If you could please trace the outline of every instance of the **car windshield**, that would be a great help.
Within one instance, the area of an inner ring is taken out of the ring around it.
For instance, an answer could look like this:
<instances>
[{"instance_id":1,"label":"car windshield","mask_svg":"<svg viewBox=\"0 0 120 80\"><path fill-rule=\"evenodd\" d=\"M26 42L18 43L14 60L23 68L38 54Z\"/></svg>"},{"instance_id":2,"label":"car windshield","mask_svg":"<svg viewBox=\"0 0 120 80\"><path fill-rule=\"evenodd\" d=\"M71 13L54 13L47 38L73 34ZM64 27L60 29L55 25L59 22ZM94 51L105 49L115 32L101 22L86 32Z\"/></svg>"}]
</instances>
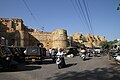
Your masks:
<instances>
[{"instance_id":1,"label":"car windshield","mask_svg":"<svg viewBox=\"0 0 120 80\"><path fill-rule=\"evenodd\" d=\"M31 47L27 48L26 56L27 55L40 55L40 48L36 47Z\"/></svg>"}]
</instances>

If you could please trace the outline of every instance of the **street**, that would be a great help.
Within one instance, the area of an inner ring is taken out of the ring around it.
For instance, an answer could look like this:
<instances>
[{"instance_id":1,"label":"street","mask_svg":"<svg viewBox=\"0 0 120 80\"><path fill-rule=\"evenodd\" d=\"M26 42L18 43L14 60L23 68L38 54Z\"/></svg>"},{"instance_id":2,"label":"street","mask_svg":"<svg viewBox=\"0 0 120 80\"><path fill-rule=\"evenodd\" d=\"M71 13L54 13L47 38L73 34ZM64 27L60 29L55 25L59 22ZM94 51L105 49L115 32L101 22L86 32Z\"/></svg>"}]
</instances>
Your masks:
<instances>
[{"instance_id":1,"label":"street","mask_svg":"<svg viewBox=\"0 0 120 80\"><path fill-rule=\"evenodd\" d=\"M87 60L86 61L82 61L79 56L75 56L77 57L69 58L65 58L66 64L67 64L66 68L58 69L56 64L51 61L50 59L44 61L43 64L37 65L39 64L31 64L27 65L23 64L18 65L18 69L13 70L15 71L10 72L4 71L6 72L0 72L0 80L119 80L120 78L119 73L120 75L120 69L119 65L115 65L111 64L111 62L108 58L108 56L96 57L91 57Z\"/></svg>"}]
</instances>

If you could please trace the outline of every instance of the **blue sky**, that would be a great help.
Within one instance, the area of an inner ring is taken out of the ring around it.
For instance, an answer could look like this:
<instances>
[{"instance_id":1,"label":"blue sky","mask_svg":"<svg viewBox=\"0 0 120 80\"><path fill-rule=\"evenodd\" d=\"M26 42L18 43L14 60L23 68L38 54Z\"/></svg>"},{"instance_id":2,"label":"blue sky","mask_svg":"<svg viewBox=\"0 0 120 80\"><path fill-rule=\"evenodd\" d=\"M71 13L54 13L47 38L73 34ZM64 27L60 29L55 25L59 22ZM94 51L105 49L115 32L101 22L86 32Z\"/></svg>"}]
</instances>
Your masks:
<instances>
[{"instance_id":1,"label":"blue sky","mask_svg":"<svg viewBox=\"0 0 120 80\"><path fill-rule=\"evenodd\" d=\"M80 13L79 12L79 16L77 14L74 7L73 6L71 1L73 1L75 4L75 0L25 0L28 6L32 13L32 16L31 14L25 5L23 1L24 0L0 0L0 17L5 18L21 18L24 20L24 24L27 26L29 26L29 28L40 29L43 27L44 27L44 31L50 32L56 29L66 29L69 35L79 32L82 32L85 36L87 33L91 33L91 32L88 27L85 23L82 17ZM96 35L105 36L107 40L113 40L119 38L120 38L120 11L116 10L117 7L120 2L120 0L85 0L87 4L87 8L89 9L89 16L91 23L93 31L92 35L93 34ZM80 0L83 7L82 0ZM77 10L78 10L77 6L75 5ZM36 19L36 20L32 17L34 16ZM80 15L81 17L79 17Z\"/></svg>"}]
</instances>

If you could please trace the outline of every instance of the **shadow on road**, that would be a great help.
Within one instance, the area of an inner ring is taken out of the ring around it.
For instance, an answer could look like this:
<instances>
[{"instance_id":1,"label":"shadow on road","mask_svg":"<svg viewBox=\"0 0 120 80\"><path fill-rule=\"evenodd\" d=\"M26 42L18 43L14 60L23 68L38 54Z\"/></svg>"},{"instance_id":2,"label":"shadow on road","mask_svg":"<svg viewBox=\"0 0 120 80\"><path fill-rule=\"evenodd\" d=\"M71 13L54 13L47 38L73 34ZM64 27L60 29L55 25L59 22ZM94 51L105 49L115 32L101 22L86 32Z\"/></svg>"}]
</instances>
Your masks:
<instances>
[{"instance_id":1,"label":"shadow on road","mask_svg":"<svg viewBox=\"0 0 120 80\"><path fill-rule=\"evenodd\" d=\"M18 69L14 71L29 71L42 68L41 66L33 65L23 65L19 67L18 68Z\"/></svg>"},{"instance_id":2,"label":"shadow on road","mask_svg":"<svg viewBox=\"0 0 120 80\"><path fill-rule=\"evenodd\" d=\"M50 60L51 59L47 59L43 61L42 64L44 65L45 64L46 65L51 64L55 64L55 61L54 63L52 59Z\"/></svg>"},{"instance_id":3,"label":"shadow on road","mask_svg":"<svg viewBox=\"0 0 120 80\"><path fill-rule=\"evenodd\" d=\"M74 64L66 64L66 67L64 68L66 68L77 65L77 63L72 63Z\"/></svg>"},{"instance_id":4,"label":"shadow on road","mask_svg":"<svg viewBox=\"0 0 120 80\"><path fill-rule=\"evenodd\" d=\"M93 59L89 57L85 59L86 60L84 61L89 60Z\"/></svg>"},{"instance_id":5,"label":"shadow on road","mask_svg":"<svg viewBox=\"0 0 120 80\"><path fill-rule=\"evenodd\" d=\"M72 71L74 72L70 71L63 74L57 73L55 73L55 76L47 78L47 80L120 80L120 76L118 75L120 75L120 71L116 70L116 69L112 67L110 68L97 68L91 71L87 70L82 72L76 72Z\"/></svg>"},{"instance_id":6,"label":"shadow on road","mask_svg":"<svg viewBox=\"0 0 120 80\"><path fill-rule=\"evenodd\" d=\"M29 65L21 64L16 67L12 67L11 69L2 69L0 72L11 72L24 71L29 71L42 68L41 66L33 65Z\"/></svg>"}]
</instances>

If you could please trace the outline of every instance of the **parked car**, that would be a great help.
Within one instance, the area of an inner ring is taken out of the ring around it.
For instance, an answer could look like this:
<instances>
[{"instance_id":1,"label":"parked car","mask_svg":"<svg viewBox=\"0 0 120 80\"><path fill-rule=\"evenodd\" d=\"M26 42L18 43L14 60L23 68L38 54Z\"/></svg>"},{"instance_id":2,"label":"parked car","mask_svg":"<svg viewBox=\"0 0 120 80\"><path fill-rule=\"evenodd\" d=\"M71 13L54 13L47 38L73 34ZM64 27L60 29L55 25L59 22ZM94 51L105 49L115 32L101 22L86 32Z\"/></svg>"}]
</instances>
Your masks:
<instances>
[{"instance_id":1,"label":"parked car","mask_svg":"<svg viewBox=\"0 0 120 80\"><path fill-rule=\"evenodd\" d=\"M120 63L120 53L119 53L113 58L116 58L114 59Z\"/></svg>"},{"instance_id":2,"label":"parked car","mask_svg":"<svg viewBox=\"0 0 120 80\"><path fill-rule=\"evenodd\" d=\"M76 47L67 47L67 49L66 47L64 51L66 52L66 56L67 55L73 54L74 56L78 54L79 52Z\"/></svg>"},{"instance_id":3,"label":"parked car","mask_svg":"<svg viewBox=\"0 0 120 80\"><path fill-rule=\"evenodd\" d=\"M99 47L95 47L94 50L96 53L101 53L102 49Z\"/></svg>"},{"instance_id":4,"label":"parked car","mask_svg":"<svg viewBox=\"0 0 120 80\"><path fill-rule=\"evenodd\" d=\"M93 52L94 56L101 56L102 48L100 47L95 47L94 49L93 47Z\"/></svg>"}]
</instances>

